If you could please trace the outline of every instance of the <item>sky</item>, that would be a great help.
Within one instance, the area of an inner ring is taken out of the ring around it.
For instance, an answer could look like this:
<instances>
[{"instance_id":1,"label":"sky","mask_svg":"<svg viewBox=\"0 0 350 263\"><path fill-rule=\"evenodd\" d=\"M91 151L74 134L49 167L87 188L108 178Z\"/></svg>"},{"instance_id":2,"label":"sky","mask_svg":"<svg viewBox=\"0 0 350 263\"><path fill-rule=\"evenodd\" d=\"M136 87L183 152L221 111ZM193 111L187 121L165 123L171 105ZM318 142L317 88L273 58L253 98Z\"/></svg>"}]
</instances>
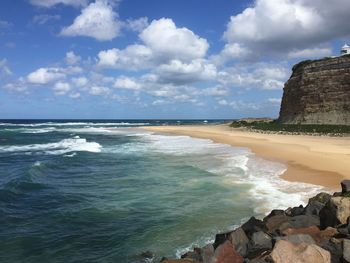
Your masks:
<instances>
[{"instance_id":1,"label":"sky","mask_svg":"<svg viewBox=\"0 0 350 263\"><path fill-rule=\"evenodd\" d=\"M349 22L350 0L167 0L0 0L0 119L20 118L65 119L230 119L245 117L278 117L284 83L290 78L292 65L304 60L339 55L340 49L346 42L350 43L350 29Z\"/></svg>"}]
</instances>

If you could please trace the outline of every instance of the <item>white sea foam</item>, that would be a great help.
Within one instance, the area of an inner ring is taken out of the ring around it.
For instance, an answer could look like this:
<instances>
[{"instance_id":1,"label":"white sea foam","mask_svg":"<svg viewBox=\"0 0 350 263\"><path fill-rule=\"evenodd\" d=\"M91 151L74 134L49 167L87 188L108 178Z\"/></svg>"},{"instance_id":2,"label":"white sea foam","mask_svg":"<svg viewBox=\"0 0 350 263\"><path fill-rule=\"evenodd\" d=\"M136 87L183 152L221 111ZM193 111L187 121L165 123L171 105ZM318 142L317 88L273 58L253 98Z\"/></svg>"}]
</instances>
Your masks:
<instances>
[{"instance_id":1,"label":"white sea foam","mask_svg":"<svg viewBox=\"0 0 350 263\"><path fill-rule=\"evenodd\" d=\"M139 133L141 140L128 144L113 150L126 154L142 154L145 152L153 152L163 154L188 157L183 159L185 163L224 177L223 182L233 184L245 184L251 186L250 197L257 202L256 213L261 214L265 213L273 209L285 209L291 206L304 205L308 198L320 191L327 191L323 187L305 183L284 181L280 176L286 170L286 166L283 164L266 160L259 157L246 148L232 147L228 145L216 143L210 140L193 138L188 136L169 136L150 133Z\"/></svg>"},{"instance_id":2,"label":"white sea foam","mask_svg":"<svg viewBox=\"0 0 350 263\"><path fill-rule=\"evenodd\" d=\"M89 142L85 139L77 137L74 138L64 139L58 142L52 143L40 144L36 144L17 146L0 146L0 153L24 153L22 152L29 153L41 153L57 155L63 154L71 152L83 151L90 152L101 152L102 146L95 142Z\"/></svg>"},{"instance_id":3,"label":"white sea foam","mask_svg":"<svg viewBox=\"0 0 350 263\"><path fill-rule=\"evenodd\" d=\"M33 165L34 167L38 167L42 164L41 163L40 161L36 161Z\"/></svg>"},{"instance_id":4,"label":"white sea foam","mask_svg":"<svg viewBox=\"0 0 350 263\"><path fill-rule=\"evenodd\" d=\"M0 126L11 126L30 127L34 127L51 126L55 127L56 126L60 127L63 126L85 126L83 125L92 126L143 126L148 125L151 123L143 122L138 123L122 122L112 122L108 123L88 122L59 122L61 123L55 122L46 122L44 123L39 123L23 124L17 123L19 124L11 123L0 123Z\"/></svg>"}]
</instances>

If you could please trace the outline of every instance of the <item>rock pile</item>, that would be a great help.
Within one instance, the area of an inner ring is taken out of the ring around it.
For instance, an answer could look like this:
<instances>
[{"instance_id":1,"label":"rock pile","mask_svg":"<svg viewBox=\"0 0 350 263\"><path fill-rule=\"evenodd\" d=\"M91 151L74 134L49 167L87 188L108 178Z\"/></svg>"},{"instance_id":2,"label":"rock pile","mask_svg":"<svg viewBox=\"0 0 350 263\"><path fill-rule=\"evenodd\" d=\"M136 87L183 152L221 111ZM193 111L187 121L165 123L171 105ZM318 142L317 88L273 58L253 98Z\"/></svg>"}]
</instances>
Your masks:
<instances>
[{"instance_id":1,"label":"rock pile","mask_svg":"<svg viewBox=\"0 0 350 263\"><path fill-rule=\"evenodd\" d=\"M342 192L331 194L321 193L310 199L306 207L301 206L287 209L288 210L273 210L271 213L261 220L252 217L240 227L228 233L217 234L214 243L201 248L195 248L194 250L183 255L181 259L162 259L162 263L274 263L350 263L350 180L346 180L341 183L342 188Z\"/></svg>"}]
</instances>

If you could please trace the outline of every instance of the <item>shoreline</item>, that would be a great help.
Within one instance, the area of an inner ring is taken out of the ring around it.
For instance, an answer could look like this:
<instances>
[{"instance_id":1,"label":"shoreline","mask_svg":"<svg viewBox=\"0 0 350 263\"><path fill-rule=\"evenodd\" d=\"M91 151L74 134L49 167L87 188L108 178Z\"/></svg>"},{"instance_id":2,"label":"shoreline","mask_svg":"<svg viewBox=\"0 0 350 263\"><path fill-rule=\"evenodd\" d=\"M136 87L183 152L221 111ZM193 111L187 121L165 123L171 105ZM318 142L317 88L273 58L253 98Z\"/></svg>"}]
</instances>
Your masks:
<instances>
[{"instance_id":1,"label":"shoreline","mask_svg":"<svg viewBox=\"0 0 350 263\"><path fill-rule=\"evenodd\" d=\"M350 138L346 137L333 137L301 135L291 135L269 134L256 133L238 129L233 129L226 125L185 125L183 126L149 126L141 128L148 131L165 134L183 135L203 139L209 139L217 143L227 144L232 146L249 148L255 154L265 159L282 163L287 166L286 172L281 175L281 178L293 182L300 182L323 186L332 189L337 189L340 181L346 179L350 179Z\"/></svg>"}]
</instances>

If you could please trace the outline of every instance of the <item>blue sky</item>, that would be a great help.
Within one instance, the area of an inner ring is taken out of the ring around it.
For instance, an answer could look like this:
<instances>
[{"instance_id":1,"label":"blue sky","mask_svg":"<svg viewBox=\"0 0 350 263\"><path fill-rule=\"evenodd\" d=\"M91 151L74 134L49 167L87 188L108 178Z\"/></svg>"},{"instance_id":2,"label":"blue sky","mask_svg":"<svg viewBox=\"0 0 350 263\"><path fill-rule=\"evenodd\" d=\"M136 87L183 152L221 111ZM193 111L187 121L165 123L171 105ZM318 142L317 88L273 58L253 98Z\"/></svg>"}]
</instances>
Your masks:
<instances>
[{"instance_id":1,"label":"blue sky","mask_svg":"<svg viewBox=\"0 0 350 263\"><path fill-rule=\"evenodd\" d=\"M337 55L342 45L350 40L349 14L350 10L350 0L259 0L253 1L241 0L146 0L2 0L0 4L0 118L114 118L118 119L137 118L227 118L277 116L284 83L290 77L292 65L302 60Z\"/></svg>"}]
</instances>

